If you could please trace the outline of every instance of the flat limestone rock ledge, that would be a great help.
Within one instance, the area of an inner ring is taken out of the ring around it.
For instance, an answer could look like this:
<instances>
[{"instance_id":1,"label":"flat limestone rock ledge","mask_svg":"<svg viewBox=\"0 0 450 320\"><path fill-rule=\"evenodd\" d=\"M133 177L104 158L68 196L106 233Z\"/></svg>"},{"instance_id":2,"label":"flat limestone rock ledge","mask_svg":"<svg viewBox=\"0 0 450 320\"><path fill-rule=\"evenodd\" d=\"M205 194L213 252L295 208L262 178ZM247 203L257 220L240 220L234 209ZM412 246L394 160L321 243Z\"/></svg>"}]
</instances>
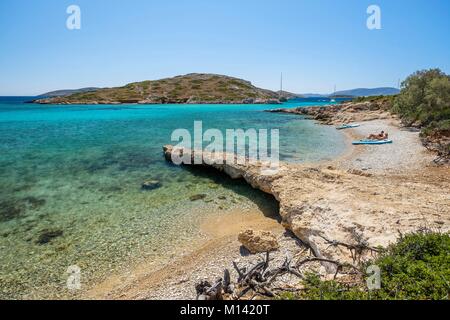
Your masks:
<instances>
[{"instance_id":1,"label":"flat limestone rock ledge","mask_svg":"<svg viewBox=\"0 0 450 320\"><path fill-rule=\"evenodd\" d=\"M245 179L251 186L274 196L279 203L283 226L294 233L302 242L308 244L318 257L337 259L343 262L353 262L349 249L336 244L340 242L355 245L363 243L373 247L386 246L398 238L399 234L414 231L423 226L448 230L450 223L450 206L446 190L450 190L450 182L447 176L443 178L441 173L436 174L442 177L438 184L429 182L435 177L424 177L423 172L401 176L371 175L362 175L357 171L344 171L325 164L309 165L281 163L277 173L267 174L265 164L247 162L243 164L228 163L220 164L213 164L214 155L203 151L201 166L210 166L229 175L232 179ZM166 160L170 162L175 152L186 152L191 150L176 149L171 145L165 145L163 149ZM331 265L324 265L329 273L334 271Z\"/></svg>"}]
</instances>

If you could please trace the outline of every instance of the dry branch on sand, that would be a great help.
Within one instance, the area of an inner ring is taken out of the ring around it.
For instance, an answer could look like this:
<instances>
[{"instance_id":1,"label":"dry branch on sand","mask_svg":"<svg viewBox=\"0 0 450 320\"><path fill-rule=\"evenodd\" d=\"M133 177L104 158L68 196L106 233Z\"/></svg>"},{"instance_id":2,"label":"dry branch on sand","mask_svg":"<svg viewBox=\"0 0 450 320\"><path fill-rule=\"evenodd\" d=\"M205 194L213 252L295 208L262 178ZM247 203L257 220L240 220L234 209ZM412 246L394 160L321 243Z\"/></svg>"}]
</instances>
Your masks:
<instances>
[{"instance_id":1,"label":"dry branch on sand","mask_svg":"<svg viewBox=\"0 0 450 320\"><path fill-rule=\"evenodd\" d=\"M336 271L333 278L336 279L339 274L353 275L360 278L364 274L357 265L321 257L311 256L304 258L298 258L296 262L291 258L287 256L281 266L271 266L270 252L266 252L265 257L249 268L241 268L236 261L231 262L239 277L232 284L229 269L225 269L223 278L219 278L212 286L208 281L202 281L196 285L197 300L251 300L257 298L277 298L277 291L292 292L301 291L302 287L282 286L276 284L277 278L287 274L295 276L300 281L305 279L303 272L303 268L308 264L315 262L332 264L336 266ZM380 252L379 248L373 248L362 242L355 245L331 240L323 238L332 245L338 245L347 248L351 253L354 260L360 263L362 255L366 252Z\"/></svg>"}]
</instances>

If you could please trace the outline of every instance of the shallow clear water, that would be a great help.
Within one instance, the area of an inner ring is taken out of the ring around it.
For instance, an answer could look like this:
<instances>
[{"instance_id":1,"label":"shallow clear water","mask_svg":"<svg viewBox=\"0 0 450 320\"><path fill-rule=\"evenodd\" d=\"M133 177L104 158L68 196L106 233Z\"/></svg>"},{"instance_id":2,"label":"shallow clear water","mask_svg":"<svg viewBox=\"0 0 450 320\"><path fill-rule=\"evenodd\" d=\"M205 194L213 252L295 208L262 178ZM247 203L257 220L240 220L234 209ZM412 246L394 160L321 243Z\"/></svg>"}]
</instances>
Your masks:
<instances>
[{"instance_id":1,"label":"shallow clear water","mask_svg":"<svg viewBox=\"0 0 450 320\"><path fill-rule=\"evenodd\" d=\"M316 161L336 157L344 148L344 139L334 128L316 125L297 116L261 112L265 109L281 107L262 105L195 105L43 106L12 101L4 102L0 101L0 298L30 298L69 297L73 295L66 289L67 269L71 264L81 267L83 288L142 259L148 260L175 253L178 244L191 240L198 232L198 223L212 212L226 211L234 208L273 207L273 199L252 189L243 182L232 181L224 176L217 176L177 167L165 162L162 155L162 145L170 143L171 132L178 127L192 130L194 120L202 120L204 130L211 128L225 129L280 128L280 154L284 161ZM150 191L141 191L141 182L151 179L160 181L163 187ZM196 194L206 194L206 199L191 202L189 197ZM286 103L286 107L319 103L307 102Z\"/></svg>"}]
</instances>

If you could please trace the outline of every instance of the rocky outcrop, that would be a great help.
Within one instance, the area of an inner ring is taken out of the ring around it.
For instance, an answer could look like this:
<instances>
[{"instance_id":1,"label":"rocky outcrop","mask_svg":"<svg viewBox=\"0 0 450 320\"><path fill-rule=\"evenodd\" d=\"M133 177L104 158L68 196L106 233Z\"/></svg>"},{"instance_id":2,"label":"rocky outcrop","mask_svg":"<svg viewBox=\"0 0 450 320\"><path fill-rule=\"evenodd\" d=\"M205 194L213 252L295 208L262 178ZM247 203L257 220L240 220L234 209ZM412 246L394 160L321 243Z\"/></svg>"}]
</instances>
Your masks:
<instances>
[{"instance_id":1,"label":"rocky outcrop","mask_svg":"<svg viewBox=\"0 0 450 320\"><path fill-rule=\"evenodd\" d=\"M267 231L257 231L248 229L244 231L239 234L238 239L241 244L248 250L253 254L258 253L268 252L276 250L280 247L276 238L271 232Z\"/></svg>"},{"instance_id":2,"label":"rocky outcrop","mask_svg":"<svg viewBox=\"0 0 450 320\"><path fill-rule=\"evenodd\" d=\"M349 102L340 104L321 106L302 107L286 109L281 109L267 110L267 112L278 113L288 113L306 116L308 119L312 119L324 124L332 125L360 121L366 121L378 119L385 119L393 116L388 111L388 106L385 102L377 101L369 102L359 102L361 103Z\"/></svg>"},{"instance_id":3,"label":"rocky outcrop","mask_svg":"<svg viewBox=\"0 0 450 320\"><path fill-rule=\"evenodd\" d=\"M421 141L424 146L429 150L437 154L437 158L433 161L437 164L450 164L450 130L436 130L427 134L428 135L421 134Z\"/></svg>"},{"instance_id":4,"label":"rocky outcrop","mask_svg":"<svg viewBox=\"0 0 450 320\"><path fill-rule=\"evenodd\" d=\"M388 183L385 176L368 176L355 171L346 172L327 165L305 166L307 165L281 163L279 170L268 175L265 164L247 162L243 164L231 163L215 164L213 155L203 152L201 165L213 167L235 179L244 179L253 187L273 195L279 201L282 223L285 228L292 231L300 240L310 246L317 256L352 262L353 257L348 248L385 246L397 239L399 232L404 233L416 230L426 223L430 226L441 227L450 225L450 218L447 213L449 209L448 201L442 190L444 184L450 188L450 181L443 179L439 185L422 183L423 177L408 176L391 178ZM169 145L163 148L165 157L169 162L172 158L172 154L188 151L177 149ZM432 216L439 225L424 219ZM441 210L436 212L436 206L442 206ZM332 266L327 265L328 271L332 272ZM342 242L349 246L340 246ZM192 158L195 152L191 152Z\"/></svg>"}]
</instances>

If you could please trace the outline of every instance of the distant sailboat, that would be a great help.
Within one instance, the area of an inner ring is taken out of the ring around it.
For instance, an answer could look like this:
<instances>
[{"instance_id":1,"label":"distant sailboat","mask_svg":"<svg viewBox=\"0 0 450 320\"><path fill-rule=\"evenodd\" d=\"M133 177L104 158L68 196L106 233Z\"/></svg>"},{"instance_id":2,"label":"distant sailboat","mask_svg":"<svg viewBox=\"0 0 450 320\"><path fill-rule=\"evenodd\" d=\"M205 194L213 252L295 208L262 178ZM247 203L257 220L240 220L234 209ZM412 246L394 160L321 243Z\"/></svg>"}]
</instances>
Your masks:
<instances>
[{"instance_id":1,"label":"distant sailboat","mask_svg":"<svg viewBox=\"0 0 450 320\"><path fill-rule=\"evenodd\" d=\"M334 87L334 91L332 97L335 96L336 94L336 84ZM337 101L333 98L331 98L330 102L331 100L331 102L335 102Z\"/></svg>"},{"instance_id":2,"label":"distant sailboat","mask_svg":"<svg viewBox=\"0 0 450 320\"><path fill-rule=\"evenodd\" d=\"M285 96L283 92L283 73L281 73L280 82L279 100L281 102L286 102L287 100L287 95Z\"/></svg>"},{"instance_id":3,"label":"distant sailboat","mask_svg":"<svg viewBox=\"0 0 450 320\"><path fill-rule=\"evenodd\" d=\"M283 90L283 74L281 71L280 84L280 99L282 98Z\"/></svg>"}]
</instances>

